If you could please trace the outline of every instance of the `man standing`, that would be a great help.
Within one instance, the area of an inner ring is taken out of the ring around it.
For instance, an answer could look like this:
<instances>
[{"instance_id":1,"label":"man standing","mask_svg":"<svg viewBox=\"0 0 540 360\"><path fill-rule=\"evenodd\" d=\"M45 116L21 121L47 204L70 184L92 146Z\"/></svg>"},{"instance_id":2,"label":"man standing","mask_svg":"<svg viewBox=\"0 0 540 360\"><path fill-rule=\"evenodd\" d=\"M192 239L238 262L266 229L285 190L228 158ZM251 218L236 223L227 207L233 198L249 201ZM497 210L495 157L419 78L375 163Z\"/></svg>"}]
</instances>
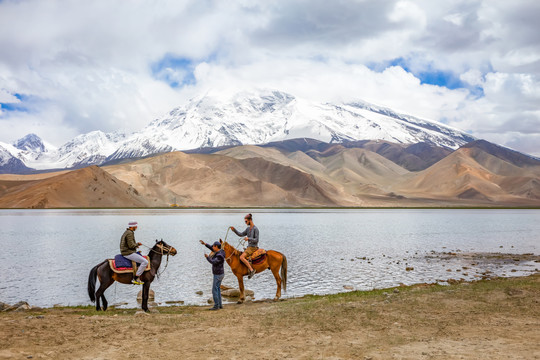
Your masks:
<instances>
[{"instance_id":1,"label":"man standing","mask_svg":"<svg viewBox=\"0 0 540 360\"><path fill-rule=\"evenodd\" d=\"M224 277L224 268L225 254L223 250L221 250L221 244L217 241L211 246L200 239L200 243L204 245L209 249L214 252L209 255L205 254L206 260L212 264L213 280L212 293L214 302L214 306L208 310L218 310L223 308L221 294L221 283Z\"/></svg>"},{"instance_id":2,"label":"man standing","mask_svg":"<svg viewBox=\"0 0 540 360\"><path fill-rule=\"evenodd\" d=\"M135 241L134 232L137 228L138 223L134 221L129 222L128 227L123 234L121 238L120 245L120 250L121 254L128 259L140 264L136 273L136 278L132 279L132 283L136 285L140 285L145 284L140 278L147 266L149 262L145 258L136 252L138 246L142 245L140 242L138 243Z\"/></svg>"},{"instance_id":3,"label":"man standing","mask_svg":"<svg viewBox=\"0 0 540 360\"><path fill-rule=\"evenodd\" d=\"M259 232L258 228L254 225L253 221L252 214L247 214L244 218L245 223L248 227L242 232L239 232L232 226L229 228L239 236L245 236L245 240L248 241L248 246L245 251L241 254L240 259L249 269L248 279L251 279L256 272L251 265L251 263L247 260L258 248L259 236Z\"/></svg>"}]
</instances>

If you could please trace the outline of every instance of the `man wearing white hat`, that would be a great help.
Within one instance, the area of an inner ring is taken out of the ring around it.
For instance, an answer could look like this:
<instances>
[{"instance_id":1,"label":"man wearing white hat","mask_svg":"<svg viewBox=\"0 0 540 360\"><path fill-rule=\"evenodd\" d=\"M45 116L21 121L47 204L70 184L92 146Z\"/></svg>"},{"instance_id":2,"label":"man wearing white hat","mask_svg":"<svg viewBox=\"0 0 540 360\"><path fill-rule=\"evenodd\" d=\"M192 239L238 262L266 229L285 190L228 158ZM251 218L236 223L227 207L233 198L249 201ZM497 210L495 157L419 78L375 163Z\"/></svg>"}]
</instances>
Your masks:
<instances>
[{"instance_id":1,"label":"man wearing white hat","mask_svg":"<svg viewBox=\"0 0 540 360\"><path fill-rule=\"evenodd\" d=\"M136 274L136 278L132 279L132 283L138 285L142 285L143 283L140 278L147 266L148 262L145 258L136 252L138 246L142 245L140 242L138 243L135 241L134 232L137 228L138 223L135 221L130 221L127 228L121 237L120 248L121 255L122 255L128 259L134 261L139 264Z\"/></svg>"}]
</instances>

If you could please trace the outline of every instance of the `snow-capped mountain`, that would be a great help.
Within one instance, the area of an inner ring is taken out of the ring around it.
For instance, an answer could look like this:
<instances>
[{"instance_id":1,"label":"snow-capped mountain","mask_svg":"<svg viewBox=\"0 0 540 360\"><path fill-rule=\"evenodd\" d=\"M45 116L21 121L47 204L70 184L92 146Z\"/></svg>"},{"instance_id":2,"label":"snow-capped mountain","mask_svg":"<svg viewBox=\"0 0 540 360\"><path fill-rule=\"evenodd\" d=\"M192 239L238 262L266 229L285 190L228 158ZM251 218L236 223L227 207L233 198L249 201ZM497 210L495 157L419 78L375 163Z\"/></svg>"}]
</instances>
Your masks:
<instances>
[{"instance_id":1,"label":"snow-capped mountain","mask_svg":"<svg viewBox=\"0 0 540 360\"><path fill-rule=\"evenodd\" d=\"M24 137L16 141L12 144L13 148L9 148L12 155L22 162L28 167L38 169L40 169L40 164L45 169L50 168L46 158L55 156L57 149L55 146L43 141L40 137L35 134L29 134Z\"/></svg>"},{"instance_id":2,"label":"snow-capped mountain","mask_svg":"<svg viewBox=\"0 0 540 360\"><path fill-rule=\"evenodd\" d=\"M96 164L102 164L108 156L110 156L126 138L125 134L117 132L111 133L105 133L101 131L93 131L89 133L80 135L59 148L54 158L55 162L57 168L80 167Z\"/></svg>"},{"instance_id":3,"label":"snow-capped mountain","mask_svg":"<svg viewBox=\"0 0 540 360\"><path fill-rule=\"evenodd\" d=\"M380 139L401 143L427 142L454 149L475 139L465 133L438 123L400 114L388 109L360 102L345 104L318 103L298 98L284 92L264 90L262 91L237 93L231 96L209 94L192 99L189 103L173 110L163 118L152 121L147 127L124 142L108 160L144 156L151 154L176 150L185 150L203 147L212 147L247 144L260 144L273 141L304 137L317 139L327 142L340 142L346 140Z\"/></svg>"},{"instance_id":4,"label":"snow-capped mountain","mask_svg":"<svg viewBox=\"0 0 540 360\"><path fill-rule=\"evenodd\" d=\"M48 151L42 139L38 136L34 134L29 134L24 137L16 141L13 145L16 148L22 151L38 153L42 153Z\"/></svg>"},{"instance_id":5,"label":"snow-capped mountain","mask_svg":"<svg viewBox=\"0 0 540 360\"><path fill-rule=\"evenodd\" d=\"M15 157L23 161L26 166L37 169L70 168L102 163L117 159L141 157L170 151L247 144L261 144L269 142L297 138L312 138L327 142L340 142L350 140L384 140L400 143L412 143L425 142L452 149L474 140L472 136L439 123L397 113L391 110L362 102L342 103L319 103L299 98L283 92L271 90L255 90L230 94L211 92L194 98L184 105L174 109L164 116L151 122L142 130L129 135L96 131L78 136L58 149L49 150L37 136L31 135L17 141L9 152Z\"/></svg>"},{"instance_id":6,"label":"snow-capped mountain","mask_svg":"<svg viewBox=\"0 0 540 360\"><path fill-rule=\"evenodd\" d=\"M122 141L126 138L125 134L117 133L105 133L101 131L94 131L89 133L80 135L70 141L59 148L57 148L45 142L35 134L30 134L16 141L11 145L0 143L0 151L4 150L3 160L0 159L0 170L6 166L1 163L7 161L8 155L19 161L28 168L39 170L55 169L74 168L103 163L105 159L113 153Z\"/></svg>"},{"instance_id":7,"label":"snow-capped mountain","mask_svg":"<svg viewBox=\"0 0 540 360\"><path fill-rule=\"evenodd\" d=\"M4 143L0 143L0 173L26 173L31 170L19 159L11 153L16 152L16 148L10 145Z\"/></svg>"}]
</instances>

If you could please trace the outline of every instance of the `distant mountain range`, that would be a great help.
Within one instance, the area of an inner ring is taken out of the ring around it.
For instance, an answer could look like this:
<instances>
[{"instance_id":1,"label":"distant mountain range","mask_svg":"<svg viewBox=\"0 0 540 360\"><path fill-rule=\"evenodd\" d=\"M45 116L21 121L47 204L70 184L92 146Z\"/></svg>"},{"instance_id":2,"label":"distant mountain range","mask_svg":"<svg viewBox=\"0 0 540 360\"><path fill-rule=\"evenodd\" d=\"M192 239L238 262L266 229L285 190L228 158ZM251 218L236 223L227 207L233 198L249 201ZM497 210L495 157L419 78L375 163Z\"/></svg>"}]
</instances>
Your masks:
<instances>
[{"instance_id":1,"label":"distant mountain range","mask_svg":"<svg viewBox=\"0 0 540 360\"><path fill-rule=\"evenodd\" d=\"M453 150L475 139L466 133L432 121L424 120L359 101L348 103L318 103L298 98L283 92L268 90L258 90L232 94L210 93L196 97L183 106L174 109L167 115L151 122L143 129L132 134L93 132L79 135L59 148L50 145L34 134L30 134L12 144L0 143L0 173L29 173L34 170L73 169L93 165L99 165L179 150L192 150L203 152L208 148L244 145L257 145L297 138L310 138L329 143L353 142L363 140L381 140L404 144L427 144L446 149Z\"/></svg>"},{"instance_id":2,"label":"distant mountain range","mask_svg":"<svg viewBox=\"0 0 540 360\"><path fill-rule=\"evenodd\" d=\"M485 141L438 123L396 113L391 110L359 102L336 104L310 102L279 91L261 90L230 95L210 93L197 97L133 134L93 132L80 135L57 149L32 133L10 144L0 143L0 177L0 208L101 207L167 207L172 204L182 206L533 206L540 206L540 159Z\"/></svg>"},{"instance_id":3,"label":"distant mountain range","mask_svg":"<svg viewBox=\"0 0 540 360\"><path fill-rule=\"evenodd\" d=\"M242 145L205 153L172 152L117 164L98 167L93 166L77 170L29 175L0 175L0 208L107 207L232 206L244 207L265 206L370 206L376 207L401 206L515 206L540 207L540 160L481 140L470 142L454 151L427 143L403 144L379 140L351 142L336 144L303 138L269 143L262 146Z\"/></svg>"}]
</instances>

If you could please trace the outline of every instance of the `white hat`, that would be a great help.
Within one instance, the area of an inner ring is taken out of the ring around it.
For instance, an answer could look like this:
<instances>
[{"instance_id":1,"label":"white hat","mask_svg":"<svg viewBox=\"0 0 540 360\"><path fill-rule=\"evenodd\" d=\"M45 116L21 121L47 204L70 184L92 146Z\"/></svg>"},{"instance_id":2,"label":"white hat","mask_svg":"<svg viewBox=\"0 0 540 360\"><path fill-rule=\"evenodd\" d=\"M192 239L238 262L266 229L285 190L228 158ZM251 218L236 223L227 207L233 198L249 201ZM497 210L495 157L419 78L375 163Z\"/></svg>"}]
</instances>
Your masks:
<instances>
[{"instance_id":1,"label":"white hat","mask_svg":"<svg viewBox=\"0 0 540 360\"><path fill-rule=\"evenodd\" d=\"M128 225L128 227L137 227L138 225L139 224L135 221L130 221Z\"/></svg>"}]
</instances>

